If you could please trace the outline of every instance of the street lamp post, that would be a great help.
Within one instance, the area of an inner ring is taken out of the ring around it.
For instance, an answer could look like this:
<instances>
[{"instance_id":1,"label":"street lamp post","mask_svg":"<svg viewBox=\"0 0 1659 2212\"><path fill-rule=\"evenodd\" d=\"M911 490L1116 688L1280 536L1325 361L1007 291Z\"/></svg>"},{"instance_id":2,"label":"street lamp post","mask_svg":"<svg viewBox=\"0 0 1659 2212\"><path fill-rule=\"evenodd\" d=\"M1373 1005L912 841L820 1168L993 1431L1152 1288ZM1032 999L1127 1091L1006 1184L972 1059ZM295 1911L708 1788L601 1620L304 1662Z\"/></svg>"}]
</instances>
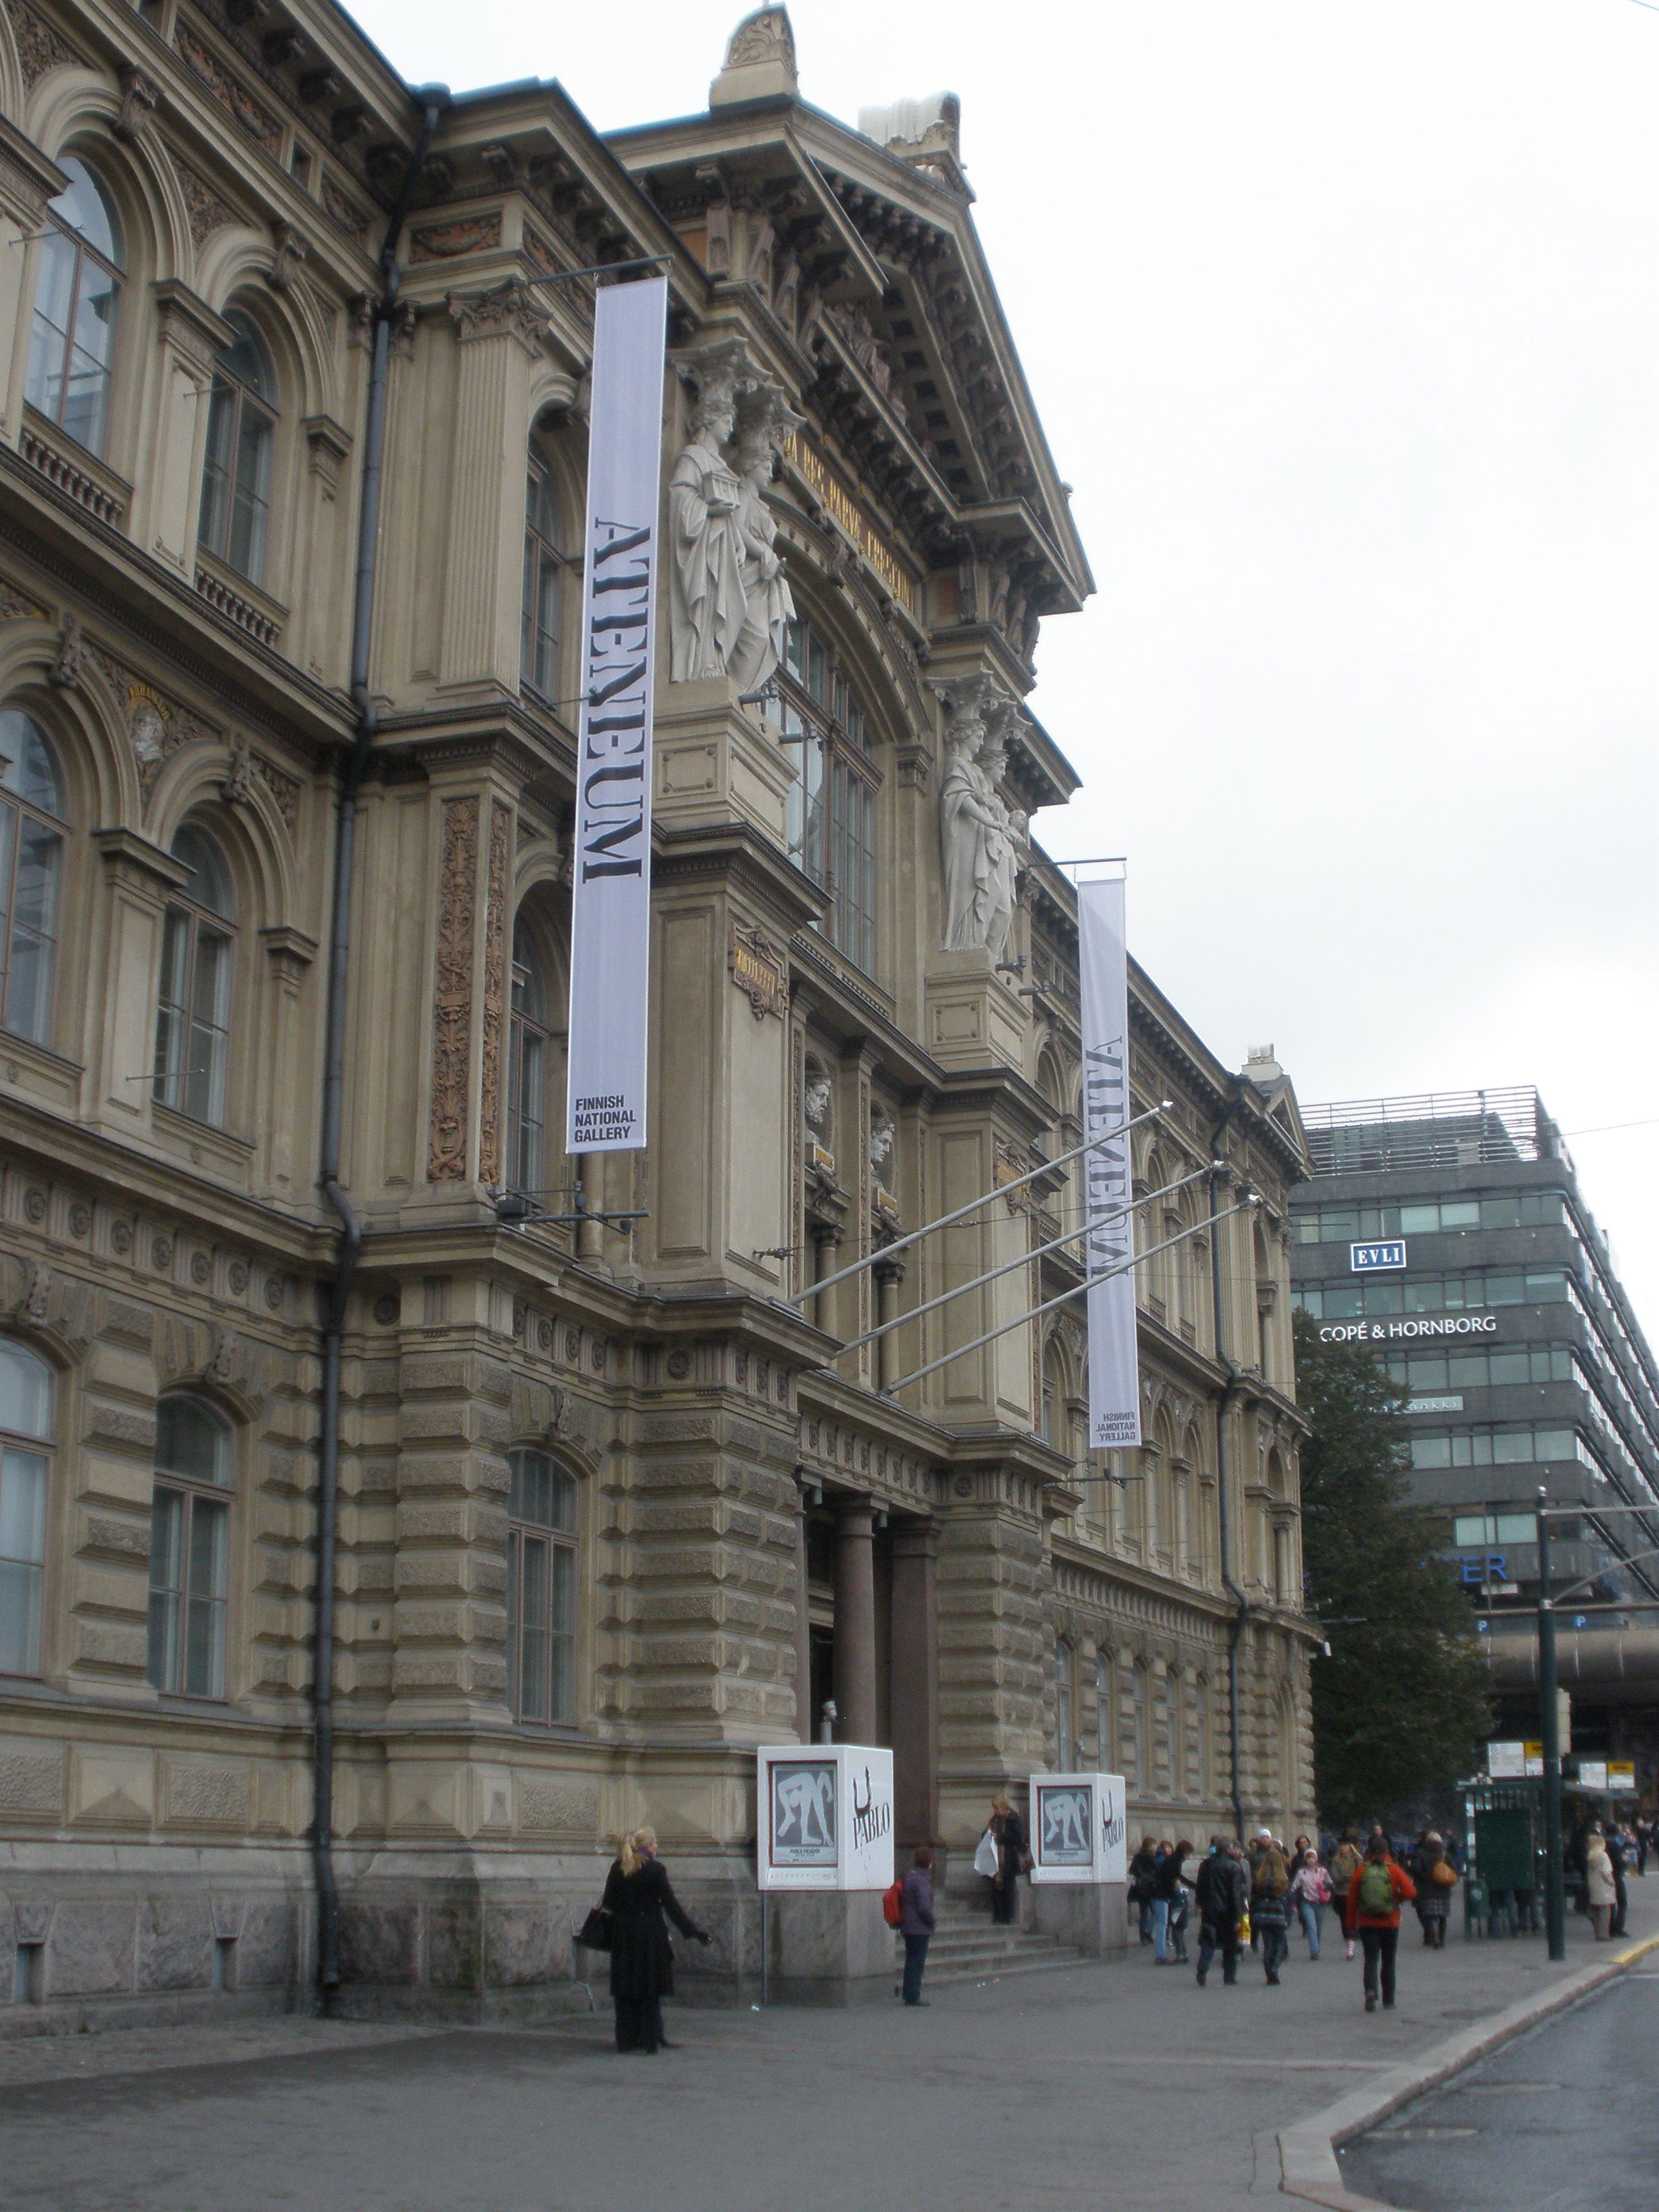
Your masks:
<instances>
[{"instance_id":1,"label":"street lamp post","mask_svg":"<svg viewBox=\"0 0 1659 2212\"><path fill-rule=\"evenodd\" d=\"M1550 1960L1559 1961L1565 1959L1565 1905L1562 1856L1561 1749L1559 1730L1555 1612L1550 1589L1549 1534L1547 1486L1540 1486L1537 1522L1539 1586L1538 1607L1539 1678L1542 1706L1543 1785L1546 1931Z\"/></svg>"}]
</instances>

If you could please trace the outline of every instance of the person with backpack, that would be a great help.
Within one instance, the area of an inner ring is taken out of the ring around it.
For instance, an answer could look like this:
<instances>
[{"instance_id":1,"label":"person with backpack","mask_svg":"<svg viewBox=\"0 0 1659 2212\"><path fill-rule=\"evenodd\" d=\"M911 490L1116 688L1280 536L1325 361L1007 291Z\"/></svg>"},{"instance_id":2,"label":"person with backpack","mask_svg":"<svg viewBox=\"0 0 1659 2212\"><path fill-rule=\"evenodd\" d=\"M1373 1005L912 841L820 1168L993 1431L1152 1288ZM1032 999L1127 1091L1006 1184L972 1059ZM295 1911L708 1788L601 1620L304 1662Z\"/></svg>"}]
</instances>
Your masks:
<instances>
[{"instance_id":1,"label":"person with backpack","mask_svg":"<svg viewBox=\"0 0 1659 2212\"><path fill-rule=\"evenodd\" d=\"M1310 1962L1320 1958L1323 1913L1333 1895L1331 1876L1321 1864L1317 1851L1310 1845L1304 1852L1291 1881L1291 1896L1298 1914L1308 1944Z\"/></svg>"},{"instance_id":2,"label":"person with backpack","mask_svg":"<svg viewBox=\"0 0 1659 2212\"><path fill-rule=\"evenodd\" d=\"M1193 1885L1183 1871L1186 1858L1191 1855L1192 1845L1182 1838L1160 1852L1151 1878L1154 1963L1159 1965L1171 1962L1170 1936L1178 1909L1183 1904L1184 1892ZM1176 1960L1180 1963L1185 1948L1182 1945Z\"/></svg>"},{"instance_id":3,"label":"person with backpack","mask_svg":"<svg viewBox=\"0 0 1659 2212\"><path fill-rule=\"evenodd\" d=\"M1196 1968L1196 1984L1203 1987L1217 1949L1221 1953L1225 1985L1236 1984L1241 1947L1238 1930L1249 1905L1249 1876L1238 1845L1220 1836L1213 1838L1211 1850L1200 1865L1194 1887L1200 1923Z\"/></svg>"},{"instance_id":4,"label":"person with backpack","mask_svg":"<svg viewBox=\"0 0 1659 2212\"><path fill-rule=\"evenodd\" d=\"M1256 1860L1250 1890L1249 1906L1253 1936L1259 1933L1266 1980L1268 1986L1279 1984L1279 1969L1289 1952L1288 1928L1290 1876L1282 1849L1263 1831L1264 1846Z\"/></svg>"},{"instance_id":5,"label":"person with backpack","mask_svg":"<svg viewBox=\"0 0 1659 2212\"><path fill-rule=\"evenodd\" d=\"M1363 1863L1352 1879L1348 1904L1349 1925L1358 1930L1364 1953L1364 2009L1369 2013L1377 2009L1379 1989L1383 2008L1393 2008L1395 2001L1396 1963L1401 1904L1414 1902L1418 1893L1411 1878L1392 1856L1386 1837L1379 1827L1371 1833Z\"/></svg>"},{"instance_id":6,"label":"person with backpack","mask_svg":"<svg viewBox=\"0 0 1659 2212\"><path fill-rule=\"evenodd\" d=\"M902 1879L898 1926L904 1942L905 1954L902 1999L908 2007L926 2006L929 2002L921 1996L922 1979L931 1938L936 1926L932 1875L933 1852L926 1844L914 1850L912 1865Z\"/></svg>"},{"instance_id":7,"label":"person with backpack","mask_svg":"<svg viewBox=\"0 0 1659 2212\"><path fill-rule=\"evenodd\" d=\"M1449 1915L1451 1894L1459 1877L1437 1832L1429 1832L1414 1859L1413 1875L1417 1888L1416 1907L1425 1947L1443 1950Z\"/></svg>"},{"instance_id":8,"label":"person with backpack","mask_svg":"<svg viewBox=\"0 0 1659 2212\"><path fill-rule=\"evenodd\" d=\"M1363 1863L1364 1856L1355 1828L1345 1827L1332 1858L1329 1869L1333 1894L1343 1928L1346 1960L1351 1961L1355 1954L1355 1931L1348 1913L1347 1899L1353 1876Z\"/></svg>"}]
</instances>

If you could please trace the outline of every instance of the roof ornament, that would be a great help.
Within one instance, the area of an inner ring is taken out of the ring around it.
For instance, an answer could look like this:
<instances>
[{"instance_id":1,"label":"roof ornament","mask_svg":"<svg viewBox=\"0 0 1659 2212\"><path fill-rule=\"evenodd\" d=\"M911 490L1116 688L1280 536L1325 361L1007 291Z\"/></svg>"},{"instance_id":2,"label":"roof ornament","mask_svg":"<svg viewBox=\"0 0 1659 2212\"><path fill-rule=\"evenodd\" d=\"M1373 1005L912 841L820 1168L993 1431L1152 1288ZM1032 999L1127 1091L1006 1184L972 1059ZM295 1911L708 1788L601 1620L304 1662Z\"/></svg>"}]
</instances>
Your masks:
<instances>
[{"instance_id":1,"label":"roof ornament","mask_svg":"<svg viewBox=\"0 0 1659 2212\"><path fill-rule=\"evenodd\" d=\"M859 109L858 130L898 158L935 176L948 189L971 198L960 155L960 100L956 94L943 92Z\"/></svg>"},{"instance_id":2,"label":"roof ornament","mask_svg":"<svg viewBox=\"0 0 1659 2212\"><path fill-rule=\"evenodd\" d=\"M710 107L759 99L797 97L799 82L793 34L787 8L769 4L756 10L738 23L728 43L724 66L710 88Z\"/></svg>"}]
</instances>

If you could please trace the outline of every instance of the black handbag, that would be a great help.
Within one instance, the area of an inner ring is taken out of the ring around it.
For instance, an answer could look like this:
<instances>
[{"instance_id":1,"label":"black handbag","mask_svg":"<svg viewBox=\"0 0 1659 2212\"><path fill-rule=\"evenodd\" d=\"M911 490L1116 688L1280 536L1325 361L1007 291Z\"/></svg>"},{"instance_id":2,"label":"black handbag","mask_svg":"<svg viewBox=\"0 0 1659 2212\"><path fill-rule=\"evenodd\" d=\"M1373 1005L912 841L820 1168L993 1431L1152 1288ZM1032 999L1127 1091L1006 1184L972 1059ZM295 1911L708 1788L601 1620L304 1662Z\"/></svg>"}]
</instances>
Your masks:
<instances>
[{"instance_id":1,"label":"black handbag","mask_svg":"<svg viewBox=\"0 0 1659 2212\"><path fill-rule=\"evenodd\" d=\"M611 1915L604 1906L599 1905L591 1909L574 1938L576 1943L586 1948L608 1954L611 1948Z\"/></svg>"}]
</instances>

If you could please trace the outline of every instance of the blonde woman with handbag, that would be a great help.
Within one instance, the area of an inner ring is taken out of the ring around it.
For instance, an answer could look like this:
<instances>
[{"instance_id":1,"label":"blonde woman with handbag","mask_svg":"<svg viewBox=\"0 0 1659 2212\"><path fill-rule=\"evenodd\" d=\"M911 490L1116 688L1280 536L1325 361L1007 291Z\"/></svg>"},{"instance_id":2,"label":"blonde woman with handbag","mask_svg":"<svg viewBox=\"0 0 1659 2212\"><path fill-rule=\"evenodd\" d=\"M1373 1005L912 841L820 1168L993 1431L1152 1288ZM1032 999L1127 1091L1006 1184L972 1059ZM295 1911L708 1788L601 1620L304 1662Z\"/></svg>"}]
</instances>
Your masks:
<instances>
[{"instance_id":1,"label":"blonde woman with handbag","mask_svg":"<svg viewBox=\"0 0 1659 2212\"><path fill-rule=\"evenodd\" d=\"M661 2000L673 1992L673 1963L665 1915L684 1936L707 1945L713 1940L682 1910L658 1856L655 1831L647 1826L620 1838L618 1855L608 1874L601 1910L609 1918L611 1993L616 2013L616 2041L618 2052L639 2051L650 2054L671 2045L662 2027Z\"/></svg>"}]
</instances>

